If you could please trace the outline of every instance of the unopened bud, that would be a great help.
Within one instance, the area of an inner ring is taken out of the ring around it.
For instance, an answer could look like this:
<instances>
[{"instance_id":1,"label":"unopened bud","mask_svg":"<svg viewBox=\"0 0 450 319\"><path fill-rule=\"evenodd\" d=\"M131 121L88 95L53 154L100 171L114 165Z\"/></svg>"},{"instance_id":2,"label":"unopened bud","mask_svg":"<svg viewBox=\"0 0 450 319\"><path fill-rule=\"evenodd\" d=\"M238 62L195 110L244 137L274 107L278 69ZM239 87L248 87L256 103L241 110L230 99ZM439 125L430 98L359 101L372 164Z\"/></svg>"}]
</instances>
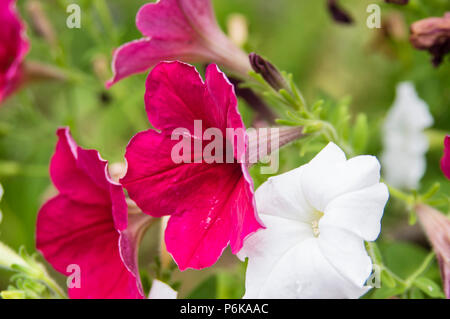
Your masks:
<instances>
[{"instance_id":1,"label":"unopened bud","mask_svg":"<svg viewBox=\"0 0 450 319\"><path fill-rule=\"evenodd\" d=\"M450 52L450 12L447 12L442 18L436 17L427 18L416 22L411 25L411 32L410 41L414 47L420 50L428 50L432 56L432 64L437 67L442 63L444 56Z\"/></svg>"},{"instance_id":2,"label":"unopened bud","mask_svg":"<svg viewBox=\"0 0 450 319\"><path fill-rule=\"evenodd\" d=\"M343 24L351 24L353 23L353 19L348 12L341 8L339 5L337 0L328 0L327 4L329 13L330 13L335 22Z\"/></svg>"},{"instance_id":3,"label":"unopened bud","mask_svg":"<svg viewBox=\"0 0 450 319\"><path fill-rule=\"evenodd\" d=\"M256 73L261 74L264 79L274 90L278 91L284 89L289 90L288 86L284 78L278 69L272 64L268 61L264 59L256 53L250 53L249 55L250 63L253 69Z\"/></svg>"},{"instance_id":4,"label":"unopened bud","mask_svg":"<svg viewBox=\"0 0 450 319\"><path fill-rule=\"evenodd\" d=\"M445 296L450 299L450 219L440 212L429 206L422 204L416 206L417 214L426 234L432 245L437 257L440 268L443 284Z\"/></svg>"}]
</instances>

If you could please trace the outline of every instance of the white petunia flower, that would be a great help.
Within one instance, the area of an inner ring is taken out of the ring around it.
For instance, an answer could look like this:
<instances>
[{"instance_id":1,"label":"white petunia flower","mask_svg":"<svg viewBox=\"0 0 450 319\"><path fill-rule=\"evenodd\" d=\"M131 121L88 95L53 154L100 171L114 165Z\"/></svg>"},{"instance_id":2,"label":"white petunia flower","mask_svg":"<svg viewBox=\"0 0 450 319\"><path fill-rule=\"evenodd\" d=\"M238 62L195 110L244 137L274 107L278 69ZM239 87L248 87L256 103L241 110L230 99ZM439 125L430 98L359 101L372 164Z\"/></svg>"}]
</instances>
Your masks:
<instances>
[{"instance_id":1,"label":"white petunia flower","mask_svg":"<svg viewBox=\"0 0 450 319\"><path fill-rule=\"evenodd\" d=\"M412 83L405 82L398 85L396 99L391 109L388 113L384 126L384 134L383 139L384 149L382 157L383 171L386 181L395 187L411 189L416 189L426 169L426 160L425 155L428 149L428 142L423 130L433 125L433 119L429 111L426 103L418 96Z\"/></svg>"},{"instance_id":2,"label":"white petunia flower","mask_svg":"<svg viewBox=\"0 0 450 319\"><path fill-rule=\"evenodd\" d=\"M284 174L271 178L257 189L255 196L258 212L266 227L248 238L239 254L240 259L249 258L246 276L246 292L244 298L358 298L368 290L364 285L372 270L372 262L365 249L364 240L373 241L378 237L383 210L389 196L387 187L380 182L380 164L374 156L360 156L347 160L343 151L333 143L329 143L311 162Z\"/></svg>"},{"instance_id":3,"label":"white petunia flower","mask_svg":"<svg viewBox=\"0 0 450 319\"><path fill-rule=\"evenodd\" d=\"M177 299L177 297L178 293L167 284L156 279L154 279L152 285L151 289L149 293L148 299Z\"/></svg>"}]
</instances>

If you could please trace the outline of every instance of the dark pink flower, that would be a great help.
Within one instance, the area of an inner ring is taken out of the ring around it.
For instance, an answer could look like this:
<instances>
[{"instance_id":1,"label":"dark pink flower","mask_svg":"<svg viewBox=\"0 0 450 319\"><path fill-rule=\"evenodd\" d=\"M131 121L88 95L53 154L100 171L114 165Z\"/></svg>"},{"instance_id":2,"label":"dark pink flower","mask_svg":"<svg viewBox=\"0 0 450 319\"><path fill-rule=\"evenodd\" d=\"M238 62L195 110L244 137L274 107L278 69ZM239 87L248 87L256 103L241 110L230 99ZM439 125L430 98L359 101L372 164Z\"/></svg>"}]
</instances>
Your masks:
<instances>
[{"instance_id":1,"label":"dark pink flower","mask_svg":"<svg viewBox=\"0 0 450 319\"><path fill-rule=\"evenodd\" d=\"M450 135L448 135L445 137L444 144L444 153L440 163L441 164L441 168L445 176L449 179L450 179Z\"/></svg>"},{"instance_id":2,"label":"dark pink flower","mask_svg":"<svg viewBox=\"0 0 450 319\"><path fill-rule=\"evenodd\" d=\"M25 36L25 29L23 24L19 18L15 6L15 0L2 0L0 3L0 20L1 24L0 31L0 103L19 86L22 79L22 62L29 49L29 44Z\"/></svg>"},{"instance_id":3,"label":"dark pink flower","mask_svg":"<svg viewBox=\"0 0 450 319\"><path fill-rule=\"evenodd\" d=\"M67 127L57 131L59 139L50 166L51 178L59 194L45 203L39 212L37 222L37 248L56 270L67 276L74 274L70 265L78 265L80 272L80 287L69 288L69 297L74 298L142 298L143 296L137 269L137 243L142 229L148 216L143 214L138 215L134 214L128 224L126 200L121 186L111 180L107 171L107 162L101 159L97 151L83 149L76 145Z\"/></svg>"},{"instance_id":4,"label":"dark pink flower","mask_svg":"<svg viewBox=\"0 0 450 319\"><path fill-rule=\"evenodd\" d=\"M246 151L247 145L245 129L237 107L237 101L233 87L216 65L210 65L206 71L206 82L202 81L201 77L194 67L180 62L165 62L157 65L151 72L147 80L145 99L147 113L150 121L159 132L152 129L137 134L129 143L126 153L128 168L127 174L121 181L130 196L144 212L156 217L171 215L165 234L166 245L181 270L188 268L199 269L213 265L230 242L232 253L237 253L242 247L244 238L262 227L256 214L252 181L245 163L241 163L184 163L176 164L171 157L172 147L178 143L170 138L174 128L184 128L188 130L187 137L191 140L199 139L208 128L217 128L227 144L234 144L232 157L242 159ZM194 129L194 120L202 120L202 131L197 133ZM227 135L226 128L231 128L244 133L233 136ZM194 150L192 159L200 157Z\"/></svg>"},{"instance_id":5,"label":"dark pink flower","mask_svg":"<svg viewBox=\"0 0 450 319\"><path fill-rule=\"evenodd\" d=\"M247 55L228 39L220 29L216 21L210 0L162 0L157 2L144 5L139 11L136 18L137 27L145 37L141 39L127 43L115 51L113 62L114 78L107 83L108 87L120 80L130 75L146 71L161 61L176 60L191 62L217 63L240 75L246 75L251 70Z\"/></svg>"}]
</instances>

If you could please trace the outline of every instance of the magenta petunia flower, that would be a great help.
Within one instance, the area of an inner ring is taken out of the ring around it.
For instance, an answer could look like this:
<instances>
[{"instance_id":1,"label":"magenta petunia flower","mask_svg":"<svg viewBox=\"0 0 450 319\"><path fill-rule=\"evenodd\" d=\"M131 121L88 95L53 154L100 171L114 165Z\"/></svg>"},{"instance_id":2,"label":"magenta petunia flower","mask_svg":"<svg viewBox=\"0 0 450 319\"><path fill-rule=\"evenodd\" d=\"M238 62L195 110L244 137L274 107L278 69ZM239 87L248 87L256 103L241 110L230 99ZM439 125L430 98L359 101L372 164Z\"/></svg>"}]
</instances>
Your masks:
<instances>
[{"instance_id":1,"label":"magenta petunia flower","mask_svg":"<svg viewBox=\"0 0 450 319\"><path fill-rule=\"evenodd\" d=\"M113 182L107 171L107 162L101 159L97 151L83 149L76 145L67 127L56 131L59 138L50 166L51 179L59 192L59 194L45 203L39 212L37 220L37 248L56 270L67 276L76 276L79 269L79 278L72 278L73 287L69 287L69 298L142 298L143 294L137 270L137 247L141 232L150 217L144 214L131 214L129 222L127 216L127 204L121 185Z\"/></svg>"},{"instance_id":2,"label":"magenta petunia flower","mask_svg":"<svg viewBox=\"0 0 450 319\"><path fill-rule=\"evenodd\" d=\"M0 3L0 19L1 23L0 34L0 103L18 87L22 79L22 62L29 49L29 44L25 35L25 28L18 16L15 6L15 0L2 0Z\"/></svg>"},{"instance_id":3,"label":"magenta petunia flower","mask_svg":"<svg viewBox=\"0 0 450 319\"><path fill-rule=\"evenodd\" d=\"M440 163L441 164L441 168L445 176L449 179L450 179L450 135L448 135L445 137L444 144L444 153Z\"/></svg>"},{"instance_id":4,"label":"magenta petunia flower","mask_svg":"<svg viewBox=\"0 0 450 319\"><path fill-rule=\"evenodd\" d=\"M114 77L107 83L108 87L120 80L130 75L148 70L159 62L177 60L192 62L216 63L227 68L231 71L244 76L251 70L247 55L228 39L218 26L210 0L161 0L155 3L146 4L137 12L136 23L137 27L145 37L128 43L115 50L113 61L113 67Z\"/></svg>"},{"instance_id":5,"label":"magenta petunia flower","mask_svg":"<svg viewBox=\"0 0 450 319\"><path fill-rule=\"evenodd\" d=\"M237 108L237 101L233 87L216 65L211 65L207 68L205 83L194 67L180 62L162 62L154 68L147 78L145 100L147 113L150 121L159 132L152 129L139 133L130 141L125 155L128 165L127 174L121 181L130 196L144 212L156 217L171 215L165 233L166 246L181 270L188 268L200 269L214 264L229 243L234 254L241 249L245 238L262 227L255 210L253 186L246 163L235 159L243 159L248 145L243 123ZM171 139L172 131L178 128L186 129L185 135L191 140L199 140L211 128L216 128L226 144L235 146L227 153L236 160L232 163L196 161L201 155L194 149L191 163L176 163L171 156L173 148L180 141ZM195 121L202 121L201 132L194 128ZM244 134L227 135L227 128Z\"/></svg>"}]
</instances>

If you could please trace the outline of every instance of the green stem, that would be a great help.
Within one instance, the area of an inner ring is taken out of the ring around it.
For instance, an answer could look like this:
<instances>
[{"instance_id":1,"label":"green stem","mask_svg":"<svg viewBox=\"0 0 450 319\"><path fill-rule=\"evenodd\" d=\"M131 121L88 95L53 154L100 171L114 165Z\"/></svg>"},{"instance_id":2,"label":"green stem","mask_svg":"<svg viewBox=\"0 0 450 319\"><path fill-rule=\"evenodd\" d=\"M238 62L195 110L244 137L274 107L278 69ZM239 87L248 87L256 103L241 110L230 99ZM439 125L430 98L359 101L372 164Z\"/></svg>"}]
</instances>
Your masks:
<instances>
[{"instance_id":1,"label":"green stem","mask_svg":"<svg viewBox=\"0 0 450 319\"><path fill-rule=\"evenodd\" d=\"M427 270L433 260L435 256L435 254L432 250L432 252L430 252L424 260L420 267L410 276L404 281L406 282L408 289L420 275Z\"/></svg>"},{"instance_id":2,"label":"green stem","mask_svg":"<svg viewBox=\"0 0 450 319\"><path fill-rule=\"evenodd\" d=\"M43 282L53 291L54 291L57 296L61 299L67 299L66 293L64 291L55 281L46 274L41 279L42 283Z\"/></svg>"},{"instance_id":3,"label":"green stem","mask_svg":"<svg viewBox=\"0 0 450 319\"><path fill-rule=\"evenodd\" d=\"M387 186L389 190L389 193L394 197L403 201L408 205L413 205L415 201L414 195L408 194L392 186L385 183L385 181L383 181Z\"/></svg>"}]
</instances>

